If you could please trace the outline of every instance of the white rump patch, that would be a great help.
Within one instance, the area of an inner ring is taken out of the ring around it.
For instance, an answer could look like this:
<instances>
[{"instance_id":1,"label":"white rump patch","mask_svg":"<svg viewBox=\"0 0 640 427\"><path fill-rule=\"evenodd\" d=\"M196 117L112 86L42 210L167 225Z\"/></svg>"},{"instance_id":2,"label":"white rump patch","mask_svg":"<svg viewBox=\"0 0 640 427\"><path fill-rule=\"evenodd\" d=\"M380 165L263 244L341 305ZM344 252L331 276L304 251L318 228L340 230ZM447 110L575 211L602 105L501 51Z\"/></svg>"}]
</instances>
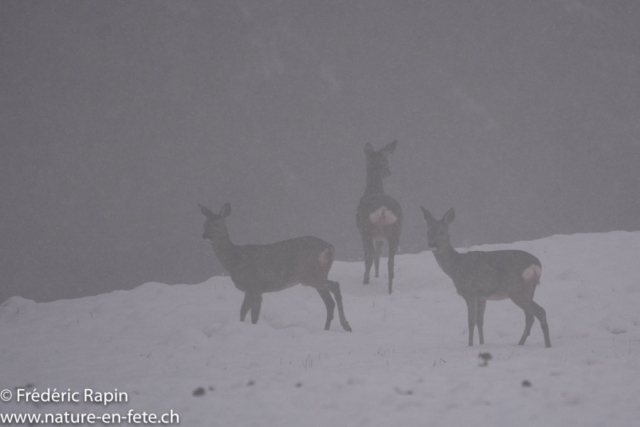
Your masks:
<instances>
[{"instance_id":1,"label":"white rump patch","mask_svg":"<svg viewBox=\"0 0 640 427\"><path fill-rule=\"evenodd\" d=\"M330 263L332 261L331 256L331 250L328 248L321 252L318 258L318 260L321 265L325 265Z\"/></svg>"},{"instance_id":2,"label":"white rump patch","mask_svg":"<svg viewBox=\"0 0 640 427\"><path fill-rule=\"evenodd\" d=\"M394 224L397 220L397 217L385 206L383 206L378 209L369 215L369 218L372 224L379 226Z\"/></svg>"},{"instance_id":3,"label":"white rump patch","mask_svg":"<svg viewBox=\"0 0 640 427\"><path fill-rule=\"evenodd\" d=\"M541 268L539 265L533 264L524 270L521 277L527 281L529 281L535 278L539 278L541 273Z\"/></svg>"}]
</instances>

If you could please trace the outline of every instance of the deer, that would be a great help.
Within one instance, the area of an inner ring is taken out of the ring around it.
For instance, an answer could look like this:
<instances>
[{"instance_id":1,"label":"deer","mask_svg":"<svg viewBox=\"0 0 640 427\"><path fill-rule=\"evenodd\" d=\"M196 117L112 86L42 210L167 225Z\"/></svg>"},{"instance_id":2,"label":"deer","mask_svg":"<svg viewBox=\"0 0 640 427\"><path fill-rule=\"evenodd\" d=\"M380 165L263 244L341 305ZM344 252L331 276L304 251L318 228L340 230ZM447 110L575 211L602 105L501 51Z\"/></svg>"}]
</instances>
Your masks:
<instances>
[{"instance_id":1,"label":"deer","mask_svg":"<svg viewBox=\"0 0 640 427\"><path fill-rule=\"evenodd\" d=\"M217 257L224 269L229 272L232 281L237 289L245 293L240 310L240 320L244 323L246 315L251 310L251 324L257 324L260 313L263 293L280 291L299 284L315 288L323 301L327 312L325 330L329 330L333 318L335 305L337 305L340 322L345 331L352 332L351 328L345 317L339 282L328 280L328 274L334 260L334 246L314 236L298 237L270 244L235 245L230 238L225 219L231 214L231 204L225 203L217 215L203 205L197 204L206 220L202 237L210 242Z\"/></svg>"},{"instance_id":2,"label":"deer","mask_svg":"<svg viewBox=\"0 0 640 427\"><path fill-rule=\"evenodd\" d=\"M545 347L551 347L546 311L533 300L535 289L539 285L542 267L540 260L530 253L520 250L471 251L460 253L452 247L449 234L449 226L456 216L453 208L446 212L441 220L435 219L428 210L421 206L428 229L427 233L428 243L439 266L452 280L457 292L465 301L467 306L469 335L467 344L473 347L474 337L474 330L477 325L480 345L484 344L483 323L487 300L503 300L509 298L525 312L525 328L518 345L524 345L536 317L539 320L544 337Z\"/></svg>"},{"instance_id":3,"label":"deer","mask_svg":"<svg viewBox=\"0 0 640 427\"><path fill-rule=\"evenodd\" d=\"M379 277L379 265L383 244L387 241L388 249L388 291L390 295L393 289L394 269L394 258L398 249L403 220L402 208L396 199L384 193L383 180L391 175L388 157L396 149L397 141L396 139L376 152L371 144L367 143L364 150L366 159L366 186L365 191L358 204L356 215L356 224L360 234L364 249L365 269L363 281L364 286L370 283L370 269L375 263L375 278Z\"/></svg>"}]
</instances>

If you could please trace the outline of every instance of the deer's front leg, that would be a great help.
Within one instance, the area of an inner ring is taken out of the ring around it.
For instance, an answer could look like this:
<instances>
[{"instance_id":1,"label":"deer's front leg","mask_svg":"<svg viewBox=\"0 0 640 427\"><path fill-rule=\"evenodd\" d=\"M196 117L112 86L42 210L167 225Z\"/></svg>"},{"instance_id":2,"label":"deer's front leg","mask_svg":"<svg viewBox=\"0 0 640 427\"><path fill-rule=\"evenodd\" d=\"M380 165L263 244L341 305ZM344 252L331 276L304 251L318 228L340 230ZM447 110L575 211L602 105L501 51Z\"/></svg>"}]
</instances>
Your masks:
<instances>
[{"instance_id":1,"label":"deer's front leg","mask_svg":"<svg viewBox=\"0 0 640 427\"><path fill-rule=\"evenodd\" d=\"M483 327L483 322L484 314L486 306L486 300L482 299L477 301L477 309L476 322L478 330L479 342L480 345L484 344Z\"/></svg>"},{"instance_id":2,"label":"deer's front leg","mask_svg":"<svg viewBox=\"0 0 640 427\"><path fill-rule=\"evenodd\" d=\"M467 302L468 316L469 342L468 345L473 346L474 329L475 329L477 314L478 307L477 306L477 299L473 298L465 298L466 304Z\"/></svg>"},{"instance_id":3,"label":"deer's front leg","mask_svg":"<svg viewBox=\"0 0 640 427\"><path fill-rule=\"evenodd\" d=\"M256 324L258 321L261 307L262 299L262 295L260 294L256 294L252 296L251 305L251 318L252 324Z\"/></svg>"}]
</instances>

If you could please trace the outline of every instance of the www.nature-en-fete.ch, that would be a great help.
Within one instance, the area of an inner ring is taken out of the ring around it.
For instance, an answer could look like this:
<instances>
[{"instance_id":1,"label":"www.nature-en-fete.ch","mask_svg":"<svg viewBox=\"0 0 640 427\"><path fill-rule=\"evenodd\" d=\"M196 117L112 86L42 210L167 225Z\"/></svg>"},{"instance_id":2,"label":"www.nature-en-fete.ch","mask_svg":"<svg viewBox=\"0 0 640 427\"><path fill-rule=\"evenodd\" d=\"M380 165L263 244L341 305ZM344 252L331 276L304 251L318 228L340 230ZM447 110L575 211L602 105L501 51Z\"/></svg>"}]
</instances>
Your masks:
<instances>
[{"instance_id":1,"label":"www.nature-en-fete.ch","mask_svg":"<svg viewBox=\"0 0 640 427\"><path fill-rule=\"evenodd\" d=\"M0 424L25 424L29 425L46 424L73 425L90 424L102 423L106 425L127 423L130 424L179 424L179 415L172 410L170 412L160 415L152 413L142 412L136 412L131 408L127 413L123 414L115 413L109 413L98 415L91 413L79 413L63 412L59 413L15 414L8 414L0 413Z\"/></svg>"},{"instance_id":2,"label":"www.nature-en-fete.ch","mask_svg":"<svg viewBox=\"0 0 640 427\"><path fill-rule=\"evenodd\" d=\"M126 413L114 412L100 414L85 412L66 411L62 412L16 413L0 413L0 424L24 424L35 425L39 424L72 425L91 424L100 423L105 425L126 423L131 424L180 424L179 415L172 410L166 413L160 414L137 411L129 408ZM40 392L35 388L29 390L25 388L17 388L15 393L8 389L0 391L0 399L4 402L14 401L21 404L27 403L36 404L85 403L98 404L105 407L115 403L129 403L128 393L116 390L103 392L85 389L81 392L69 389L61 391L48 388Z\"/></svg>"}]
</instances>

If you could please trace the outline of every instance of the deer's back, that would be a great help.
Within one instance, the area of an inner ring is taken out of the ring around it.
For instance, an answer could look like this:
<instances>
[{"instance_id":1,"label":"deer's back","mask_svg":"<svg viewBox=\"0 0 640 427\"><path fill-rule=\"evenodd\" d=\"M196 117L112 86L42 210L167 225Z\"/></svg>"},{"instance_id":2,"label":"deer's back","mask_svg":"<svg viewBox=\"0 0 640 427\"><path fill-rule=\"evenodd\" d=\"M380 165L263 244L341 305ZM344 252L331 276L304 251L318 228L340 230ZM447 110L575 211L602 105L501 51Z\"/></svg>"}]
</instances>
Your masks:
<instances>
[{"instance_id":1,"label":"deer's back","mask_svg":"<svg viewBox=\"0 0 640 427\"><path fill-rule=\"evenodd\" d=\"M473 251L479 253L484 254L485 261L494 268L503 271L511 271L520 272L532 265L536 265L541 267L541 263L539 259L530 253L520 250L498 250L496 251L488 251L484 252L478 251Z\"/></svg>"},{"instance_id":2,"label":"deer's back","mask_svg":"<svg viewBox=\"0 0 640 427\"><path fill-rule=\"evenodd\" d=\"M245 245L240 247L238 258L231 274L232 279L237 287L242 291L253 290L257 292L275 292L305 282L321 282L326 280L333 261L334 250L332 245L316 237L306 236L263 245Z\"/></svg>"}]
</instances>

